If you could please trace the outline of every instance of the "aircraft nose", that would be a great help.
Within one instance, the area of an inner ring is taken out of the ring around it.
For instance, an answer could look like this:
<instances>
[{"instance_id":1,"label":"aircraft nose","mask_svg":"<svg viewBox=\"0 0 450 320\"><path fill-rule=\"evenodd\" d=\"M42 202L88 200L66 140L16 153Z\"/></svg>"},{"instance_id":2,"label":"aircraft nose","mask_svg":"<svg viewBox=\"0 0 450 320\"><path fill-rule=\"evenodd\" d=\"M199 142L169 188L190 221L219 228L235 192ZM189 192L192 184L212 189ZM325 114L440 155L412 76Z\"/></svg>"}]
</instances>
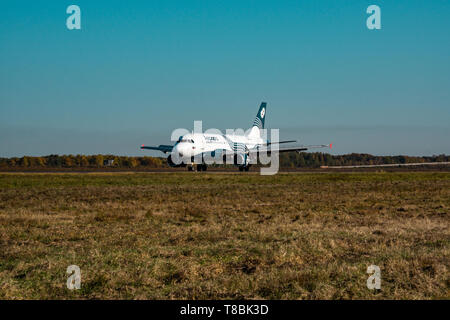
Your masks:
<instances>
[{"instance_id":1,"label":"aircraft nose","mask_svg":"<svg viewBox=\"0 0 450 320\"><path fill-rule=\"evenodd\" d=\"M173 153L177 156L182 157L183 155L182 151L181 150L180 145L177 145L173 148L172 153Z\"/></svg>"},{"instance_id":2,"label":"aircraft nose","mask_svg":"<svg viewBox=\"0 0 450 320\"><path fill-rule=\"evenodd\" d=\"M180 157L182 157L187 156L189 152L187 151L189 151L185 143L179 143L181 144L177 145L176 151Z\"/></svg>"}]
</instances>

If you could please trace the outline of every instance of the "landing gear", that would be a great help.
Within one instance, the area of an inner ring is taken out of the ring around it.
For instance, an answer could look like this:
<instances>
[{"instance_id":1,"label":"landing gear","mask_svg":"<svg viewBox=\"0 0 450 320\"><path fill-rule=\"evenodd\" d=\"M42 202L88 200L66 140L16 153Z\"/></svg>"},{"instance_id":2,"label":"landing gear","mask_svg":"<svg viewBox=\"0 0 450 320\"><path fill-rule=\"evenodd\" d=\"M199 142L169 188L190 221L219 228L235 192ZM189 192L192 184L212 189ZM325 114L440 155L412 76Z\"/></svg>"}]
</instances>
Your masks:
<instances>
[{"instance_id":1,"label":"landing gear","mask_svg":"<svg viewBox=\"0 0 450 320\"><path fill-rule=\"evenodd\" d=\"M193 169L193 166L189 165L187 166L188 170L189 171L193 171L194 167Z\"/></svg>"},{"instance_id":2,"label":"landing gear","mask_svg":"<svg viewBox=\"0 0 450 320\"><path fill-rule=\"evenodd\" d=\"M250 165L246 165L248 166L239 166L239 171L243 172L242 171L248 172L250 167Z\"/></svg>"},{"instance_id":3,"label":"landing gear","mask_svg":"<svg viewBox=\"0 0 450 320\"><path fill-rule=\"evenodd\" d=\"M205 164L198 164L197 166L197 170L198 172L201 171L207 171L207 165Z\"/></svg>"}]
</instances>

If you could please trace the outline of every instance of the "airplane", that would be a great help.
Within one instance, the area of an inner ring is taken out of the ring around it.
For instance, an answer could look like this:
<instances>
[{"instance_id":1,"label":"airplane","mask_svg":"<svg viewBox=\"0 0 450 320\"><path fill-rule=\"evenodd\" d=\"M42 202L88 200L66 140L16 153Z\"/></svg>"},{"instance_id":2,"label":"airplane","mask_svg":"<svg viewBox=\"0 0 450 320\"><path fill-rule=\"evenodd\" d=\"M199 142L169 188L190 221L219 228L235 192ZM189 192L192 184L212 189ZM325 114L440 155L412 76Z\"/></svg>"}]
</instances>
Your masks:
<instances>
[{"instance_id":1,"label":"airplane","mask_svg":"<svg viewBox=\"0 0 450 320\"><path fill-rule=\"evenodd\" d=\"M232 134L202 133L189 133L179 137L178 141L173 145L146 146L142 144L141 149L156 150L163 152L165 154L170 153L167 159L169 166L174 167L187 167L189 171L193 171L195 163L197 166L197 171L207 171L207 166L211 162L206 159L219 158L225 163L232 163L238 167L240 171L249 171L250 166L261 153L271 154L273 144L283 144L296 142L296 140L290 140L275 142L272 143L262 137L265 123L267 104L266 102L262 102L251 128L244 135ZM323 148L327 147L332 148L332 144L327 145L317 145L273 148L273 152L298 152L305 151L312 148Z\"/></svg>"}]
</instances>

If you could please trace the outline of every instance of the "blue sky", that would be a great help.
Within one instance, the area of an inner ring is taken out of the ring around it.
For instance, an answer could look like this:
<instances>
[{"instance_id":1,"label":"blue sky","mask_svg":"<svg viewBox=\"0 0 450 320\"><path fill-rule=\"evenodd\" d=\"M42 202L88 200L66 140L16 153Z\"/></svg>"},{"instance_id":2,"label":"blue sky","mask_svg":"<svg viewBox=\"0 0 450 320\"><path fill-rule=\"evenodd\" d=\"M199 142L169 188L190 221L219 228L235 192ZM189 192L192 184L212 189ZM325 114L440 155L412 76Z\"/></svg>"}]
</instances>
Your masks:
<instances>
[{"instance_id":1,"label":"blue sky","mask_svg":"<svg viewBox=\"0 0 450 320\"><path fill-rule=\"evenodd\" d=\"M450 152L450 1L263 1L193 1L19 1L2 2L0 13L0 157L57 154L82 154L159 155L138 149L140 144L170 143L170 134L174 128L193 128L193 120L203 120L203 128L247 128L252 122L261 101L268 101L266 127L280 129L281 138L296 138L303 144L334 143L334 154L351 153L430 155ZM66 27L66 8L73 3L81 7L83 29L70 31ZM381 30L367 30L365 9L373 3L381 7Z\"/></svg>"}]
</instances>

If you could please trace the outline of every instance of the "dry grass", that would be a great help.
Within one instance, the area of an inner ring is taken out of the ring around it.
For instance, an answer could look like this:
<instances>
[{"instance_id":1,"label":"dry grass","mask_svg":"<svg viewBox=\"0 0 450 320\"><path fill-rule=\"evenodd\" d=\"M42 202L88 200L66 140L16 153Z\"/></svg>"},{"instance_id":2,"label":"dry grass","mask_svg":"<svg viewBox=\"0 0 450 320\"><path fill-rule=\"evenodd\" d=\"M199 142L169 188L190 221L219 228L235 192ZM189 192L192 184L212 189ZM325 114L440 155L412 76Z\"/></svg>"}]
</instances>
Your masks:
<instances>
[{"instance_id":1,"label":"dry grass","mask_svg":"<svg viewBox=\"0 0 450 320\"><path fill-rule=\"evenodd\" d=\"M0 174L0 299L64 299L71 298L154 299L260 299L423 299L449 298L450 224L450 173L428 173L385 173L281 174L270 177L251 174L160 173L98 174ZM66 267L72 264L80 265L82 273L82 290L71 291L66 288ZM376 292L368 290L366 269L371 263L381 267L382 289Z\"/></svg>"}]
</instances>

